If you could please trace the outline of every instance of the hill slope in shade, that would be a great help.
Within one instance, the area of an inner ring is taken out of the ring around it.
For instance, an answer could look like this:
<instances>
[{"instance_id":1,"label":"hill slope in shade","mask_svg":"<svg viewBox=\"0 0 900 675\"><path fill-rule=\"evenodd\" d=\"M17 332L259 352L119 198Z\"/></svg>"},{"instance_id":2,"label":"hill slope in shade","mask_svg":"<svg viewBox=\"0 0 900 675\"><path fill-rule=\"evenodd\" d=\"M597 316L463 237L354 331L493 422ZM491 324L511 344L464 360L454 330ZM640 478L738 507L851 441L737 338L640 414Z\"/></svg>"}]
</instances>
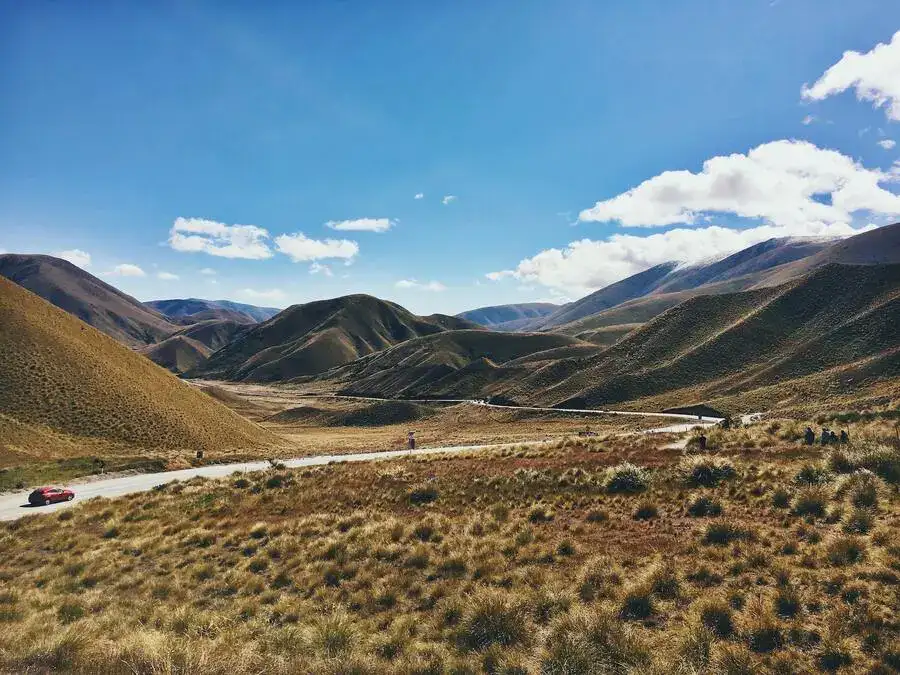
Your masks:
<instances>
[{"instance_id":1,"label":"hill slope in shade","mask_svg":"<svg viewBox=\"0 0 900 675\"><path fill-rule=\"evenodd\" d=\"M412 339L324 374L322 378L337 383L344 393L412 398L468 398L485 391L496 381L521 375L542 362L538 355L558 349L567 356L583 347L596 352L595 347L568 336L545 333L502 333L490 331L464 330L453 331ZM502 367L507 363L511 363L531 356L535 361Z\"/></svg>"},{"instance_id":2,"label":"hill slope in shade","mask_svg":"<svg viewBox=\"0 0 900 675\"><path fill-rule=\"evenodd\" d=\"M207 450L261 447L278 439L169 373L147 359L6 279L0 279L0 415L29 434L51 433L71 439L102 440L133 448ZM4 450L9 440L0 437L0 450Z\"/></svg>"},{"instance_id":3,"label":"hill slope in shade","mask_svg":"<svg viewBox=\"0 0 900 675\"><path fill-rule=\"evenodd\" d=\"M537 319L547 316L560 309L559 305L548 303L522 303L484 307L460 313L457 317L494 330L505 331L515 330Z\"/></svg>"},{"instance_id":4,"label":"hill slope in shade","mask_svg":"<svg viewBox=\"0 0 900 675\"><path fill-rule=\"evenodd\" d=\"M220 349L232 341L240 334L249 329L250 324L226 320L217 320L213 319L199 322L185 327L171 337L182 336L198 342L208 348L210 353Z\"/></svg>"},{"instance_id":5,"label":"hill slope in shade","mask_svg":"<svg viewBox=\"0 0 900 675\"><path fill-rule=\"evenodd\" d=\"M204 344L181 334L176 334L159 343L151 345L139 351L155 363L177 374L182 374L192 370L205 363L212 351Z\"/></svg>"},{"instance_id":6,"label":"hill slope in shade","mask_svg":"<svg viewBox=\"0 0 900 675\"><path fill-rule=\"evenodd\" d=\"M810 257L833 245L834 240L819 240L799 238L780 238L765 241L737 252L723 259L709 263L686 266L673 262L661 264L615 283L566 306L542 320L528 324L528 329L548 330L594 315L632 300L656 294L671 293L695 289L712 284L718 284L743 277L749 279L744 287L751 287L757 280L748 278L771 269L791 262Z\"/></svg>"},{"instance_id":7,"label":"hill slope in shade","mask_svg":"<svg viewBox=\"0 0 900 675\"><path fill-rule=\"evenodd\" d=\"M266 322L252 327L213 355L196 374L221 379L255 381L282 381L301 376L317 374L413 338L443 332L446 326L469 325L456 318L439 315L428 317L415 316L401 306L366 295L353 295L292 306Z\"/></svg>"},{"instance_id":8,"label":"hill slope in shade","mask_svg":"<svg viewBox=\"0 0 900 675\"><path fill-rule=\"evenodd\" d=\"M131 346L140 346L153 343L163 339L178 329L163 316L115 288L65 260L43 255L0 254L0 275L37 295L122 343Z\"/></svg>"},{"instance_id":9,"label":"hill slope in shade","mask_svg":"<svg viewBox=\"0 0 900 675\"><path fill-rule=\"evenodd\" d=\"M726 396L803 377L888 352L900 346L900 265L847 265L829 264L799 279L777 287L764 288L738 293L695 297L667 311L599 355L580 361L562 361L512 388L533 399L565 405L601 406L655 396L667 391L692 389L694 397Z\"/></svg>"},{"instance_id":10,"label":"hill slope in shade","mask_svg":"<svg viewBox=\"0 0 900 675\"><path fill-rule=\"evenodd\" d=\"M261 307L224 300L205 300L193 298L149 301L143 304L174 320L184 323L188 323L214 319L235 321L241 323L255 323L265 321L274 316L282 310L274 308Z\"/></svg>"}]
</instances>

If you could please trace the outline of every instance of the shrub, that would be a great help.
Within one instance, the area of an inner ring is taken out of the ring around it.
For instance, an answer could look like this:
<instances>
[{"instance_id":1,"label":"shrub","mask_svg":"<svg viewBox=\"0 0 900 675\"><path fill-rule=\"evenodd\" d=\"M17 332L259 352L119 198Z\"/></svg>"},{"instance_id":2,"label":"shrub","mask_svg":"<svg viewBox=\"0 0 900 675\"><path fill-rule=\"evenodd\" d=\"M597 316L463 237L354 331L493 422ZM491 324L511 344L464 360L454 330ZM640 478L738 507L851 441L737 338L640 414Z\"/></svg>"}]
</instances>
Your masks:
<instances>
[{"instance_id":1,"label":"shrub","mask_svg":"<svg viewBox=\"0 0 900 675\"><path fill-rule=\"evenodd\" d=\"M280 474L274 474L269 477L266 481L266 487L269 489L275 489L280 488L284 485L285 481L285 477Z\"/></svg>"},{"instance_id":2,"label":"shrub","mask_svg":"<svg viewBox=\"0 0 900 675\"><path fill-rule=\"evenodd\" d=\"M865 508L855 508L845 519L842 527L843 531L849 534L866 534L871 530L874 524L874 517L871 511Z\"/></svg>"},{"instance_id":3,"label":"shrub","mask_svg":"<svg viewBox=\"0 0 900 675\"><path fill-rule=\"evenodd\" d=\"M839 566L851 565L865 560L867 553L865 541L858 537L854 536L846 536L836 538L828 545L826 553L829 561L832 565Z\"/></svg>"},{"instance_id":4,"label":"shrub","mask_svg":"<svg viewBox=\"0 0 900 675\"><path fill-rule=\"evenodd\" d=\"M833 475L827 468L806 462L798 472L794 478L794 482L803 485L819 485L827 483L833 480Z\"/></svg>"},{"instance_id":5,"label":"shrub","mask_svg":"<svg viewBox=\"0 0 900 675\"><path fill-rule=\"evenodd\" d=\"M687 507L687 513L693 517L698 517L717 516L721 514L722 510L721 503L705 495L701 495L694 499Z\"/></svg>"},{"instance_id":6,"label":"shrub","mask_svg":"<svg viewBox=\"0 0 900 675\"><path fill-rule=\"evenodd\" d=\"M621 618L628 620L641 620L646 619L653 615L655 611L655 605L651 588L647 586L641 585L627 591L623 597L619 614Z\"/></svg>"},{"instance_id":7,"label":"shrub","mask_svg":"<svg viewBox=\"0 0 900 675\"><path fill-rule=\"evenodd\" d=\"M829 491L818 485L811 485L800 488L794 501L793 511L796 515L805 516L822 517L825 513L830 496Z\"/></svg>"},{"instance_id":8,"label":"shrub","mask_svg":"<svg viewBox=\"0 0 900 675\"><path fill-rule=\"evenodd\" d=\"M435 501L438 498L439 494L436 487L429 485L413 488L408 494L408 498L411 504L419 506Z\"/></svg>"},{"instance_id":9,"label":"shrub","mask_svg":"<svg viewBox=\"0 0 900 675\"><path fill-rule=\"evenodd\" d=\"M680 594L681 586L676 567L673 563L669 562L657 565L648 576L648 581L651 591L658 597L665 600L669 600L677 598Z\"/></svg>"},{"instance_id":10,"label":"shrub","mask_svg":"<svg viewBox=\"0 0 900 675\"><path fill-rule=\"evenodd\" d=\"M750 532L734 523L723 521L708 524L705 532L703 541L707 544L720 545L724 546L733 541L750 538Z\"/></svg>"},{"instance_id":11,"label":"shrub","mask_svg":"<svg viewBox=\"0 0 900 675\"><path fill-rule=\"evenodd\" d=\"M80 604L66 602L62 604L57 611L57 616L61 623L71 623L80 619L85 615L85 610Z\"/></svg>"},{"instance_id":12,"label":"shrub","mask_svg":"<svg viewBox=\"0 0 900 675\"><path fill-rule=\"evenodd\" d=\"M492 645L509 646L523 642L530 633L526 614L521 606L513 602L508 594L494 589L479 591L469 599L468 608L461 620L459 630L459 639L465 648L473 650L483 650Z\"/></svg>"},{"instance_id":13,"label":"shrub","mask_svg":"<svg viewBox=\"0 0 900 675\"><path fill-rule=\"evenodd\" d=\"M555 621L546 637L539 658L539 672L543 675L583 675L605 673L645 672L651 664L651 651L630 626L621 622L618 617L608 612L592 613L586 610L577 610L564 615Z\"/></svg>"},{"instance_id":14,"label":"shrub","mask_svg":"<svg viewBox=\"0 0 900 675\"><path fill-rule=\"evenodd\" d=\"M595 523L606 522L609 518L609 513L605 510L599 509L595 509L588 512L585 518L587 522Z\"/></svg>"},{"instance_id":15,"label":"shrub","mask_svg":"<svg viewBox=\"0 0 900 675\"><path fill-rule=\"evenodd\" d=\"M900 484L900 449L879 445L872 445L865 448L856 455L856 466L870 471L886 482L892 484Z\"/></svg>"},{"instance_id":16,"label":"shrub","mask_svg":"<svg viewBox=\"0 0 900 675\"><path fill-rule=\"evenodd\" d=\"M839 491L840 495L849 494L850 501L853 506L863 508L876 508L878 504L880 489L880 479L873 473L865 469L861 469L846 478Z\"/></svg>"},{"instance_id":17,"label":"shrub","mask_svg":"<svg viewBox=\"0 0 900 675\"><path fill-rule=\"evenodd\" d=\"M734 465L726 459L711 457L696 457L683 460L677 471L688 485L695 486L711 487L735 476L736 472Z\"/></svg>"},{"instance_id":18,"label":"shrub","mask_svg":"<svg viewBox=\"0 0 900 675\"><path fill-rule=\"evenodd\" d=\"M532 523L540 523L552 521L554 516L551 511L542 506L537 506L532 508L528 515L528 520Z\"/></svg>"},{"instance_id":19,"label":"shrub","mask_svg":"<svg viewBox=\"0 0 900 675\"><path fill-rule=\"evenodd\" d=\"M720 599L706 600L700 605L699 614L702 624L720 638L727 639L734 633L733 613L731 608L728 603Z\"/></svg>"},{"instance_id":20,"label":"shrub","mask_svg":"<svg viewBox=\"0 0 900 675\"><path fill-rule=\"evenodd\" d=\"M634 519L639 520L649 520L657 518L659 514L657 506L653 502L647 501L642 501L638 506L633 515Z\"/></svg>"},{"instance_id":21,"label":"shrub","mask_svg":"<svg viewBox=\"0 0 900 675\"><path fill-rule=\"evenodd\" d=\"M609 493L621 493L632 494L642 492L649 488L651 479L649 471L645 468L634 465L628 462L624 462L609 469L607 473L605 488Z\"/></svg>"},{"instance_id":22,"label":"shrub","mask_svg":"<svg viewBox=\"0 0 900 675\"><path fill-rule=\"evenodd\" d=\"M233 483L233 487L240 489L244 489L249 488L251 484L249 480L245 478L237 478Z\"/></svg>"},{"instance_id":23,"label":"shrub","mask_svg":"<svg viewBox=\"0 0 900 675\"><path fill-rule=\"evenodd\" d=\"M103 534L103 538L108 539L116 538L120 535L120 531L118 527L112 526L105 530Z\"/></svg>"},{"instance_id":24,"label":"shrub","mask_svg":"<svg viewBox=\"0 0 900 675\"><path fill-rule=\"evenodd\" d=\"M565 539L559 543L556 549L557 554L564 556L570 556L575 553L575 549L574 545L571 540Z\"/></svg>"},{"instance_id":25,"label":"shrub","mask_svg":"<svg viewBox=\"0 0 900 675\"><path fill-rule=\"evenodd\" d=\"M780 487L773 492L771 501L774 508L787 508L790 504L791 494L787 489Z\"/></svg>"},{"instance_id":26,"label":"shrub","mask_svg":"<svg viewBox=\"0 0 900 675\"><path fill-rule=\"evenodd\" d=\"M774 600L774 604L775 612L780 616L787 618L794 617L800 610L802 606L802 602L799 593L793 588L788 587L780 589Z\"/></svg>"},{"instance_id":27,"label":"shrub","mask_svg":"<svg viewBox=\"0 0 900 675\"><path fill-rule=\"evenodd\" d=\"M830 471L836 474L845 474L853 472L856 467L853 455L844 449L834 449L829 454L826 460L826 463Z\"/></svg>"},{"instance_id":28,"label":"shrub","mask_svg":"<svg viewBox=\"0 0 900 675\"><path fill-rule=\"evenodd\" d=\"M321 619L313 626L308 639L313 649L325 658L337 658L351 651L353 644L358 640L358 634L356 626L350 617L342 613L334 613Z\"/></svg>"}]
</instances>

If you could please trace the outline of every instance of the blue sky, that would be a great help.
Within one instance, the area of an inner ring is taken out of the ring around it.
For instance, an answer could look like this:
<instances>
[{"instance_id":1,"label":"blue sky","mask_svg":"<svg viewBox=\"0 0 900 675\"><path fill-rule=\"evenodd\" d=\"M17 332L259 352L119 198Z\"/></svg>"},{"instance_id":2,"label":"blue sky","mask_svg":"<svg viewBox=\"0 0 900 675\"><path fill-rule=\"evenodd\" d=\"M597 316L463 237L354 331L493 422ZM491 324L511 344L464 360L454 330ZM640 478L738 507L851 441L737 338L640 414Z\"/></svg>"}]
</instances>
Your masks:
<instances>
[{"instance_id":1,"label":"blue sky","mask_svg":"<svg viewBox=\"0 0 900 675\"><path fill-rule=\"evenodd\" d=\"M139 299L196 296L278 306L363 291L400 302L416 312L455 312L487 304L573 298L663 260L717 257L771 235L841 235L900 219L896 141L900 141L900 35L900 3L871 0L763 0L721 1L365 3L349 0L295 3L195 2L0 2L0 251L63 253Z\"/></svg>"}]
</instances>

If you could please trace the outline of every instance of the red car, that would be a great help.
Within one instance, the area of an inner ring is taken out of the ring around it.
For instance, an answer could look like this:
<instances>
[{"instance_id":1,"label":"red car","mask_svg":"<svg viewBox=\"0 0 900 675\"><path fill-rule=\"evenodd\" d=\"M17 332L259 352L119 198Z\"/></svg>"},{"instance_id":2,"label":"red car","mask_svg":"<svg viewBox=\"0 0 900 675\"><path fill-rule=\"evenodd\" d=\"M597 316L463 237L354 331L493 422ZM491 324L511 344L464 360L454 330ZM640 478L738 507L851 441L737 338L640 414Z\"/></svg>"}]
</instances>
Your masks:
<instances>
[{"instance_id":1,"label":"red car","mask_svg":"<svg viewBox=\"0 0 900 675\"><path fill-rule=\"evenodd\" d=\"M75 493L71 490L62 488L48 487L42 487L33 491L29 496L28 500L31 505L48 505L55 502L70 501L75 498Z\"/></svg>"}]
</instances>

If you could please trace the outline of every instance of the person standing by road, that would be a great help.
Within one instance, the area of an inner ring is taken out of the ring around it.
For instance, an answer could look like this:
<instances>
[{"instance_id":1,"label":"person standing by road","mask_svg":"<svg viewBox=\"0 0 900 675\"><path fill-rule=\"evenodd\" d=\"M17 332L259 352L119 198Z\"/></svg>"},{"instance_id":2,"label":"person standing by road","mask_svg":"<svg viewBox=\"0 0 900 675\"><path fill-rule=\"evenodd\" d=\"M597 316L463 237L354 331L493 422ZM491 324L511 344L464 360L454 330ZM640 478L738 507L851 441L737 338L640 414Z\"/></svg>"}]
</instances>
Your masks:
<instances>
[{"instance_id":1,"label":"person standing by road","mask_svg":"<svg viewBox=\"0 0 900 675\"><path fill-rule=\"evenodd\" d=\"M811 427L807 426L804 434L804 438L805 444L809 446L814 445L815 441L815 434Z\"/></svg>"},{"instance_id":2,"label":"person standing by road","mask_svg":"<svg viewBox=\"0 0 900 675\"><path fill-rule=\"evenodd\" d=\"M415 450L416 446L415 431L408 431L408 449L411 451Z\"/></svg>"}]
</instances>

